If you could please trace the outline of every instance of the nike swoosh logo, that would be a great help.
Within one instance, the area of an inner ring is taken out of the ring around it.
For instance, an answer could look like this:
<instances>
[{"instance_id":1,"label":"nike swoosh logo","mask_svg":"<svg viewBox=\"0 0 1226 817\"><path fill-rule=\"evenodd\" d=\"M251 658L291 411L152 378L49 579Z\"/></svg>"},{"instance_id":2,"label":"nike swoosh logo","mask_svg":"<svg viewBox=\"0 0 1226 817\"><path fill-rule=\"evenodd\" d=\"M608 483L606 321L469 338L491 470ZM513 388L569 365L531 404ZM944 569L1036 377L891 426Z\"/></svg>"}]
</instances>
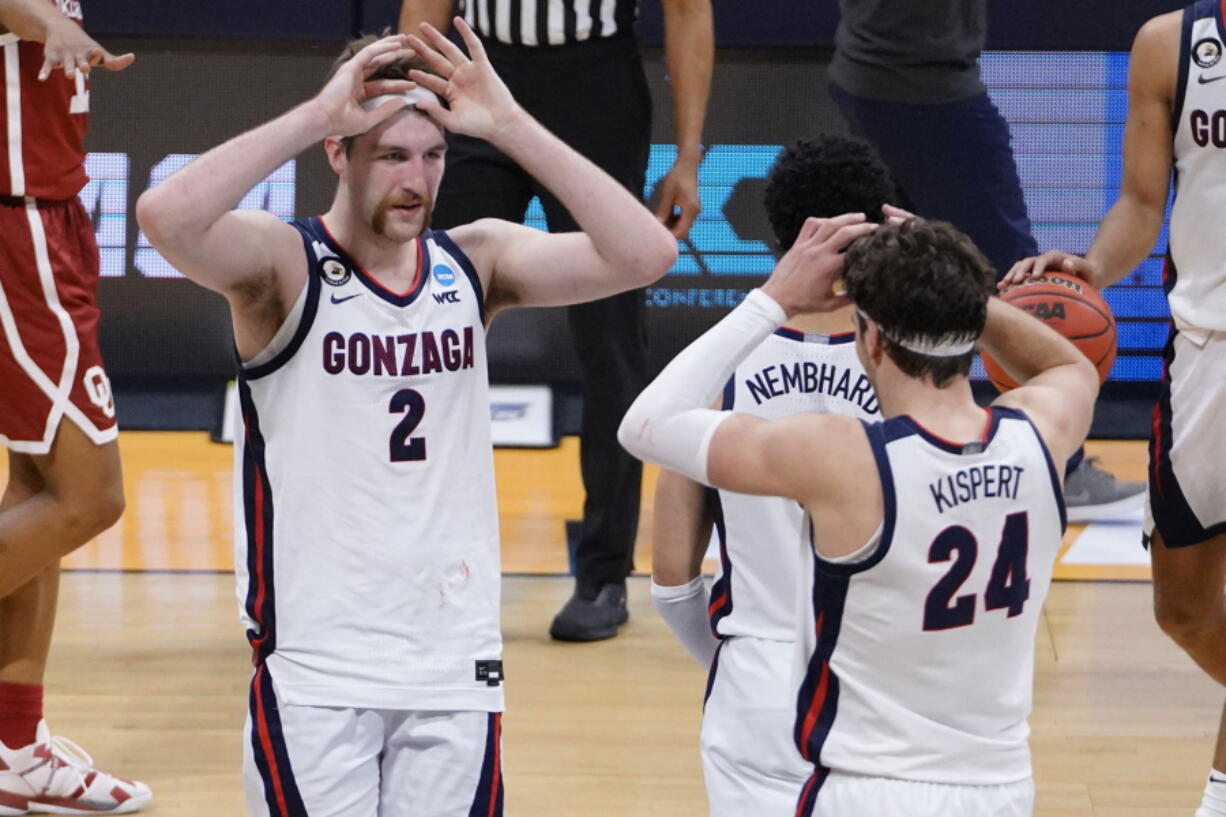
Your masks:
<instances>
[{"instance_id":1,"label":"nike swoosh logo","mask_svg":"<svg viewBox=\"0 0 1226 817\"><path fill-rule=\"evenodd\" d=\"M361 296L362 293L358 293L339 298L335 294L331 295L330 299L332 304L339 304L344 302Z\"/></svg>"},{"instance_id":2,"label":"nike swoosh logo","mask_svg":"<svg viewBox=\"0 0 1226 817\"><path fill-rule=\"evenodd\" d=\"M1198 76L1198 83L1203 85L1204 84L1215 82L1222 79L1226 79L1226 74L1219 75L1212 77L1207 77L1203 74Z\"/></svg>"}]
</instances>

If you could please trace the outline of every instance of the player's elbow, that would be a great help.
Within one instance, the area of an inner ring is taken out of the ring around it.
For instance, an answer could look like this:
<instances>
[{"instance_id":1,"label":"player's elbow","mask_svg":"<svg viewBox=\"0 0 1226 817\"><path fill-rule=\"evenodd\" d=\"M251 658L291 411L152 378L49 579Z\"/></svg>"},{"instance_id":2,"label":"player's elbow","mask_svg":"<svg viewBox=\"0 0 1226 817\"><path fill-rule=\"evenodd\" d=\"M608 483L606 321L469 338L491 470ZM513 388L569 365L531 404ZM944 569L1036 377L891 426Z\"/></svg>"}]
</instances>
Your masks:
<instances>
[{"instance_id":1,"label":"player's elbow","mask_svg":"<svg viewBox=\"0 0 1226 817\"><path fill-rule=\"evenodd\" d=\"M164 191L154 188L145 192L138 198L135 211L136 218L141 230L152 245L158 248L164 247L174 232L171 222L171 208Z\"/></svg>"},{"instance_id":2,"label":"player's elbow","mask_svg":"<svg viewBox=\"0 0 1226 817\"><path fill-rule=\"evenodd\" d=\"M632 405L630 409L624 417L618 429L617 438L620 445L633 456L641 460L645 459L646 449L645 450L647 420L636 411L636 407Z\"/></svg>"},{"instance_id":3,"label":"player's elbow","mask_svg":"<svg viewBox=\"0 0 1226 817\"><path fill-rule=\"evenodd\" d=\"M645 286L655 282L667 274L676 262L678 257L677 241L667 229L660 225L658 229L652 231L651 237L639 246L638 255L634 268L636 270L637 286Z\"/></svg>"}]
</instances>

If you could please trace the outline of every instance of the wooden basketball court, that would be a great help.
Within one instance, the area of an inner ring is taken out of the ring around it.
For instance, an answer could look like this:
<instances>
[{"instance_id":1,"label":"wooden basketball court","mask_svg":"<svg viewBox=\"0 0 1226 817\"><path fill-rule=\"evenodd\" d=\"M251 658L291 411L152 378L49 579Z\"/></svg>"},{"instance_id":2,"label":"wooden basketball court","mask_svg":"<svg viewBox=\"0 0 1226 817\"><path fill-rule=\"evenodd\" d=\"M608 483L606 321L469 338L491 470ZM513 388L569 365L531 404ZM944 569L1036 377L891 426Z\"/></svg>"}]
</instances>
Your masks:
<instances>
[{"instance_id":1,"label":"wooden basketball court","mask_svg":"<svg viewBox=\"0 0 1226 817\"><path fill-rule=\"evenodd\" d=\"M250 663L237 615L232 568L231 451L200 434L128 433L121 435L129 509L120 524L67 560L58 631L48 678L48 715L55 729L84 745L103 768L147 781L155 790L154 812L181 817L245 814L238 764ZM630 581L631 621L616 640L588 645L556 644L545 635L550 619L569 593L563 521L579 517L582 499L575 441L570 438L557 450L496 452L504 544L504 623L509 709L504 722L508 813L522 817L592 815L697 817L706 813L696 746L704 677L654 614L645 577ZM1136 560L1134 526L1122 525L1095 551L1105 561L1063 563L1086 531L1070 528L1058 576L1045 610L1037 644L1035 713L1031 721L1041 817L1189 817L1200 799L1223 695L1153 624L1146 568ZM1092 443L1089 450L1123 478L1142 478L1145 456L1143 443ZM646 571L653 471L648 471L637 568Z\"/></svg>"}]
</instances>

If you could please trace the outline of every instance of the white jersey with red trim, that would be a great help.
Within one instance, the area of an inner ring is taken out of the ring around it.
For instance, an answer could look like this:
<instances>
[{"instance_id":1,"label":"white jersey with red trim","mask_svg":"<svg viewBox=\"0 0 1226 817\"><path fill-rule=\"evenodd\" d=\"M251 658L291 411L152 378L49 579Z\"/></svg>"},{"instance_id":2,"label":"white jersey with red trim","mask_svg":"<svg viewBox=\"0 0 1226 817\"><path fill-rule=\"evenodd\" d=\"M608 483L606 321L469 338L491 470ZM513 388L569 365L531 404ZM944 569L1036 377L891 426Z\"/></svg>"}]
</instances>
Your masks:
<instances>
[{"instance_id":1,"label":"white jersey with red trim","mask_svg":"<svg viewBox=\"0 0 1226 817\"><path fill-rule=\"evenodd\" d=\"M383 709L501 710L500 566L491 438L482 287L473 266L444 232L430 232L418 242L420 271L415 287L405 294L390 293L361 269L330 236L319 218L293 223L302 235L310 269L306 288L270 346L242 367L239 380L243 427L236 432L239 500L236 517L238 594L257 660L267 665L281 701L292 704Z\"/></svg>"},{"instance_id":2,"label":"white jersey with red trim","mask_svg":"<svg viewBox=\"0 0 1226 817\"><path fill-rule=\"evenodd\" d=\"M798 503L788 499L747 495L723 490L710 490L707 495L720 548L720 558L709 608L713 631L720 636L746 636L789 642L796 639L798 578L809 543L804 511ZM762 342L738 367L725 390L724 408L773 420L804 412L833 413L870 421L879 418L879 408L872 388L856 353L853 333L830 335L798 332L784 327Z\"/></svg>"},{"instance_id":3,"label":"white jersey with red trim","mask_svg":"<svg viewBox=\"0 0 1226 817\"><path fill-rule=\"evenodd\" d=\"M854 555L833 562L815 554L814 627L804 637L809 662L798 700L797 745L817 769L804 794L809 797L828 771L947 784L988 785L1024 780L1031 775L1027 718L1031 709L1036 630L1065 525L1062 493L1053 462L1033 425L1021 411L992 408L982 441L960 446L933 436L905 415L866 427L877 463L884 500L884 518L880 535Z\"/></svg>"},{"instance_id":4,"label":"white jersey with red trim","mask_svg":"<svg viewBox=\"0 0 1226 817\"><path fill-rule=\"evenodd\" d=\"M1174 138L1175 195L1170 214L1169 246L1164 282L1175 327L1203 344L1208 332L1226 332L1226 232L1220 229L1220 215L1226 200L1226 84L1218 81L1226 76L1226 27L1223 23L1221 3L1216 0L1200 0L1184 8L1179 74L1174 112L1175 131Z\"/></svg>"}]
</instances>

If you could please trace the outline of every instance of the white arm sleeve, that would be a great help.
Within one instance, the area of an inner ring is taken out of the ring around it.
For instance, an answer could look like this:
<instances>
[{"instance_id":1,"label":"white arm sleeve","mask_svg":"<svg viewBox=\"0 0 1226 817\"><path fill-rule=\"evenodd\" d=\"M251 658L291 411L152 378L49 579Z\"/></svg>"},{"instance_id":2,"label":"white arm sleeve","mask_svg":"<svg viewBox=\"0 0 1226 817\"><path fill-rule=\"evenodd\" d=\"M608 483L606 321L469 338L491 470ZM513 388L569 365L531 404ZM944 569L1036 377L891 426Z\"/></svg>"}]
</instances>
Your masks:
<instances>
[{"instance_id":1,"label":"white arm sleeve","mask_svg":"<svg viewBox=\"0 0 1226 817\"><path fill-rule=\"evenodd\" d=\"M629 409L619 428L618 437L623 447L639 459L657 464L707 485L707 455L711 439L719 425L730 413L707 409L740 362L786 320L785 312L772 298L758 289L753 289L742 303L680 353L640 395Z\"/></svg>"},{"instance_id":2,"label":"white arm sleeve","mask_svg":"<svg viewBox=\"0 0 1226 817\"><path fill-rule=\"evenodd\" d=\"M709 668L720 642L712 632L707 610L708 592L703 578L700 574L687 584L678 586L662 586L652 581L651 592L656 608L666 623L690 654L705 668Z\"/></svg>"}]
</instances>

